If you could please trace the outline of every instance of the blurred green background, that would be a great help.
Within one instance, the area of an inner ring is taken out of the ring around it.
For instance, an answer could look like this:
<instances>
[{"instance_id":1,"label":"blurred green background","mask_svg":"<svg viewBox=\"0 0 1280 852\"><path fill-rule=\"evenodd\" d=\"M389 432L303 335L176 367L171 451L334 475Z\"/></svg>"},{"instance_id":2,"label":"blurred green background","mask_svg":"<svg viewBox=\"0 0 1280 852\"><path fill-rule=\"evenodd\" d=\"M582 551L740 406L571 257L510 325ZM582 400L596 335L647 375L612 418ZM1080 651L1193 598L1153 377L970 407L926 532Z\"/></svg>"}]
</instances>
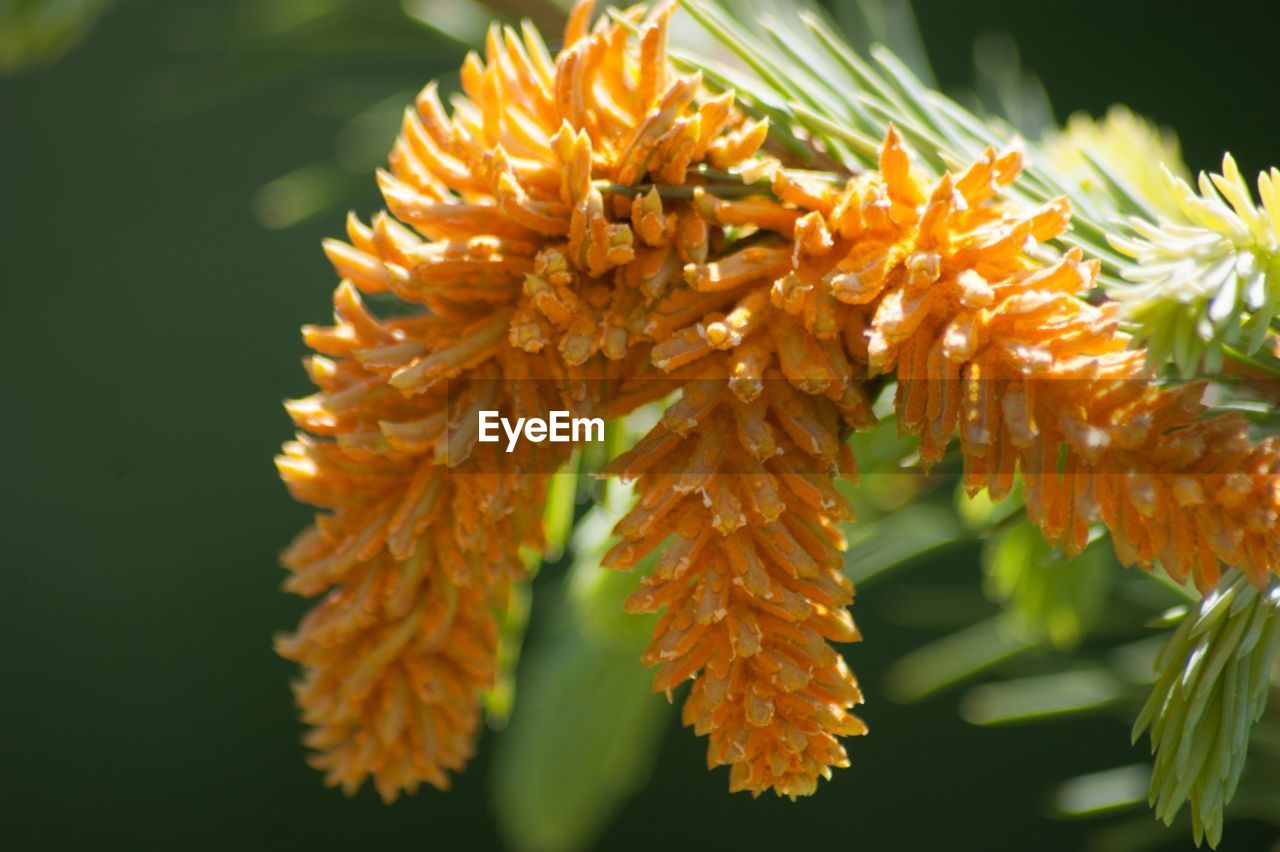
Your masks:
<instances>
[{"instance_id":1,"label":"blurred green background","mask_svg":"<svg viewBox=\"0 0 1280 852\"><path fill-rule=\"evenodd\" d=\"M295 670L271 652L271 635L294 625L307 604L282 592L276 554L309 518L277 481L270 458L291 430L280 400L308 392L297 326L327 319L334 277L318 248L322 236L339 234L348 206L365 216L378 207L371 172L389 146L401 106L432 76L454 86L464 38L475 38L487 14L464 2L171 2L0 2L0 248L4 281L1 548L6 592L0 596L0 848L504 849L488 782L498 737L486 732L477 758L447 796L430 789L386 808L368 788L348 800L306 766L288 683ZM890 663L939 634L890 615L904 605L901 588L869 584L853 610L868 641L848 652L871 700L864 710L873 735L849 744L854 765L800 803L728 795L726 771L705 771L704 744L669 714L652 777L603 831L599 848L1078 849L1098 826L1052 819L1047 797L1055 781L1144 758L1128 745L1127 722L1105 715L1051 725L994 730L964 723L950 694L909 706L889 702L883 684ZM948 90L972 83L974 46L985 33L1007 33L1051 95L1058 117L1122 102L1177 130L1192 168L1213 167L1229 146L1246 172L1280 161L1280 110L1275 109L1275 4L1055 3L916 1L926 52ZM977 546L938 552L912 578L978 588ZM549 634L561 571L550 565L536 581L531 643ZM1223 849L1265 849L1275 839L1264 825L1233 824ZM507 2L504 8L554 21L554 6ZM1190 846L1183 832L1169 834L1169 850Z\"/></svg>"}]
</instances>

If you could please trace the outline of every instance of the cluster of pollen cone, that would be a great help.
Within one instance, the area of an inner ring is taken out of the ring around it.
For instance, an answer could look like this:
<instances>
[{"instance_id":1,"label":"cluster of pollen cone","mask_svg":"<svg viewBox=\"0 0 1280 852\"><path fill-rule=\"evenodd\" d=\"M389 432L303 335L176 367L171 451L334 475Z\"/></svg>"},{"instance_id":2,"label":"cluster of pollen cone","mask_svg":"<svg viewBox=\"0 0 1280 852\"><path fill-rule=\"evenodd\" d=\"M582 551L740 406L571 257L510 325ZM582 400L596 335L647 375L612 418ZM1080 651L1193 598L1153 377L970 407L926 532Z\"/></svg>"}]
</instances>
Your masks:
<instances>
[{"instance_id":1,"label":"cluster of pollen cone","mask_svg":"<svg viewBox=\"0 0 1280 852\"><path fill-rule=\"evenodd\" d=\"M668 6L591 23L590 4L578 5L554 59L534 30L492 29L483 59L471 55L461 70L463 92L447 109L428 85L406 117L380 184L389 212L348 224L348 241L325 245L339 276L334 326L305 328L314 395L287 405L301 432L278 459L291 493L321 511L285 554L290 590L321 599L278 650L303 668L296 688L316 766L348 791L370 778L386 800L425 781L442 789L472 753L483 693L495 683L499 616L525 566L521 549L538 548L545 477L568 456L567 444L477 442L478 411L495 409L512 418L565 409L613 418L657 399L672 399L656 426L610 468L633 482L636 498L604 563L622 571L661 551L627 609L661 614L644 661L657 667L655 688L669 690L691 679L683 720L708 739L708 764L729 766L731 789L804 796L849 759L840 738L864 733L857 681L832 644L856 641L839 527L853 516L833 481L855 471L845 438L871 423L868 383L896 378L898 428L919 436L922 461L934 463L958 437L967 488L1003 497L1020 475L1029 516L1067 553L1080 551L1095 523L1110 528L1120 559L1212 587L1224 562L1260 581L1280 567L1280 445L1252 444L1238 416L1206 416L1199 387L1160 388L1108 309L1085 301L1097 266L1073 251L1047 267L1027 251L1069 226L1065 200L1028 210L1000 197L1021 167L1020 155L988 153L962 173L924 181L893 130L884 141L879 170L835 177L793 169L769 149L766 128L667 63ZM392 312L365 307L367 294L398 305Z\"/></svg>"}]
</instances>

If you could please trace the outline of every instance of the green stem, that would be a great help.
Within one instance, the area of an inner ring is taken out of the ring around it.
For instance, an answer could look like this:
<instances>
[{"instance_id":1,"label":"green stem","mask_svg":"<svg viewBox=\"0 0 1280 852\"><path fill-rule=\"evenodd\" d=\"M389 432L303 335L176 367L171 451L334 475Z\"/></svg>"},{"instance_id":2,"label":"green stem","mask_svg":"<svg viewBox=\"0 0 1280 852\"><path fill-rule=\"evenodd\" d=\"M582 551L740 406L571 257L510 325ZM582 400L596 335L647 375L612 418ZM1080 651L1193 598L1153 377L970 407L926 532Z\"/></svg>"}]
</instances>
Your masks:
<instances>
[{"instance_id":1,"label":"green stem","mask_svg":"<svg viewBox=\"0 0 1280 852\"><path fill-rule=\"evenodd\" d=\"M714 182L727 183L731 185L742 182L742 176L737 173L713 168L704 164L699 164L690 169L693 173ZM842 185L849 180L850 175L846 173L809 169L797 169L791 168L780 170L788 174L798 175Z\"/></svg>"},{"instance_id":2,"label":"green stem","mask_svg":"<svg viewBox=\"0 0 1280 852\"><path fill-rule=\"evenodd\" d=\"M1257 371L1272 379L1280 381L1280 359L1263 354L1250 355L1229 345L1223 345L1223 351L1227 359L1249 370Z\"/></svg>"},{"instance_id":3,"label":"green stem","mask_svg":"<svg viewBox=\"0 0 1280 852\"><path fill-rule=\"evenodd\" d=\"M600 180L593 183L601 192L639 197L656 190L660 197L671 199L692 199L697 191L701 190L712 196L723 199L759 196L774 198L770 184L763 182L751 184L706 184L677 186L657 184L642 184L629 186Z\"/></svg>"}]
</instances>

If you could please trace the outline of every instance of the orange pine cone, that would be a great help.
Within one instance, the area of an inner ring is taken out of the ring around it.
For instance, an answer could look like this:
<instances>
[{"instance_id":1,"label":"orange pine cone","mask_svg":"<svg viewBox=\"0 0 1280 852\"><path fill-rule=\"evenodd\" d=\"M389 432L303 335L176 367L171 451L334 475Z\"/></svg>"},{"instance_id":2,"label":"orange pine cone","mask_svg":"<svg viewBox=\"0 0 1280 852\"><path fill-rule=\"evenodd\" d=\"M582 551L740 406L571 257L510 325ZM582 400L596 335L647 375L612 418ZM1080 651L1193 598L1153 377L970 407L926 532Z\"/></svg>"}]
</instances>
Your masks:
<instances>
[{"instance_id":1,"label":"orange pine cone","mask_svg":"<svg viewBox=\"0 0 1280 852\"><path fill-rule=\"evenodd\" d=\"M707 260L712 231L691 197L666 204L645 183L683 184L701 165L728 168L757 151L767 128L741 119L728 96L696 101L699 79L670 74L665 49L669 5L651 15L633 42L625 25L602 23L589 33L590 4L581 4L570 19L564 51L553 61L535 31L491 30L485 62L472 55L462 71L465 98L448 115L431 84L408 112L380 185L392 216L378 213L369 227L350 217L347 242L327 241L325 251L343 280L335 293L336 326L305 329L306 344L321 353L306 362L319 393L287 405L302 434L277 461L293 496L323 511L284 556L291 591L327 597L278 648L305 668L296 695L312 732L306 737L329 781L352 792L369 775L388 801L424 781L443 788L471 753L482 693L495 682L496 614L523 568L518 549L538 545L545 476L567 457L565 445L535 444L512 455L476 442L477 411L491 408L513 416L542 416L556 408L586 413L609 403L620 378L645 371L651 342L665 327L723 302L725 295L689 300L678 285L683 264ZM365 307L360 293L398 300L397 316L384 320Z\"/></svg>"},{"instance_id":2,"label":"orange pine cone","mask_svg":"<svg viewBox=\"0 0 1280 852\"><path fill-rule=\"evenodd\" d=\"M314 728L305 739L330 782L352 792L367 775L387 801L425 781L443 789L450 783L445 771L459 769L470 755L479 716L479 695L493 683L497 646L496 610L505 604L510 583L525 572L518 548L539 545L544 477L517 469L521 464L538 469L528 454L512 459L491 445L478 449L446 425L450 416L473 419L477 404L502 404L498 365L476 368L468 379L426 394L406 396L360 362L372 351L410 333L431 335L447 351L451 332L422 318L381 322L365 311L354 288L344 283L335 294L337 326L306 329L307 342L322 353L307 362L320 393L287 406L298 425L313 434L286 445L278 467L295 498L327 510L283 555L292 575L285 587L302 594L328 593L293 635L277 640L279 653L304 665L304 677L295 689L305 720Z\"/></svg>"},{"instance_id":3,"label":"orange pine cone","mask_svg":"<svg viewBox=\"0 0 1280 852\"><path fill-rule=\"evenodd\" d=\"M823 239L795 243L797 262L790 277L779 281L774 295L793 313L804 313L786 301L788 292L801 291L812 301L819 292L865 309L870 374L893 372L899 381L896 404L901 432L920 435L922 459L936 462L958 430L969 493L986 488L997 500L1008 493L1018 470L1022 471L1027 512L1050 540L1072 555L1085 548L1091 522L1105 522L1122 562L1149 568L1155 559L1178 581L1191 576L1202 591L1217 585L1220 561L1242 568L1259 586L1280 569L1280 441L1251 445L1245 420L1237 414L1203 419L1202 389L1193 385L1170 390L1157 386L1141 349L1131 348L1110 306L1096 307L1084 300L1099 266L1074 250L1049 267L1028 255L1026 246L1058 236L1069 224L1069 206L1064 198L1024 211L991 201L995 190L1017 177L1021 157L989 153L957 179L945 174L931 189L914 177L899 135L891 129L881 155L880 172L863 175L835 198L796 201L821 219Z\"/></svg>"},{"instance_id":4,"label":"orange pine cone","mask_svg":"<svg viewBox=\"0 0 1280 852\"><path fill-rule=\"evenodd\" d=\"M830 777L830 768L849 765L838 737L866 733L866 726L848 710L863 700L855 678L828 641L851 642L860 638L845 607L852 602L852 588L842 572L840 521L852 518L852 510L834 487L833 477L852 472L852 462L842 437L847 423L866 424L870 413L863 407L841 411L838 400L797 390L772 367L760 382L734 385L727 379L733 359L721 356L703 365L703 376L685 383L681 399L668 408L659 424L631 451L616 459L615 471L636 479L637 503L615 529L624 539L603 559L607 567L628 569L674 532L659 562L626 604L629 612L664 612L643 659L659 667L654 688L670 690L692 676L694 682L684 709L684 721L709 738L708 765L730 765L730 789L794 796L814 793L818 777ZM776 338L802 332L780 323Z\"/></svg>"}]
</instances>

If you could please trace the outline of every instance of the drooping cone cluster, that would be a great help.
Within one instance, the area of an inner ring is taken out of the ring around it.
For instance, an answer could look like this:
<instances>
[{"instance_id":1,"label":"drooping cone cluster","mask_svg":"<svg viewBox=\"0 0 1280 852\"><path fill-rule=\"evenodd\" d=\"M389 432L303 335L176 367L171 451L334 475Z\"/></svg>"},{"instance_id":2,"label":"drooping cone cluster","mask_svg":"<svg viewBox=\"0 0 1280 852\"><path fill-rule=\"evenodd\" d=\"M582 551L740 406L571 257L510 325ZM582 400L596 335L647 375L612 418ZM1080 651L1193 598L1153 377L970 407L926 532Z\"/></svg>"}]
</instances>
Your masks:
<instances>
[{"instance_id":1,"label":"drooping cone cluster","mask_svg":"<svg viewBox=\"0 0 1280 852\"><path fill-rule=\"evenodd\" d=\"M1084 549L1090 523L1105 522L1122 562L1150 567L1155 559L1179 581L1191 576L1202 590L1217 585L1220 561L1239 567L1261 586L1280 566L1280 441L1251 444L1246 421L1238 414L1207 417L1200 386L1157 387L1140 351L1119 331L1113 304L1095 307L1084 299L1098 268L1074 250L1047 268L1026 255L1026 245L1061 234L1070 219L1065 199L1024 211L991 201L994 193L1018 174L1020 157L988 154L957 179L947 175L930 187L915 178L898 134L891 130L882 152L880 172L862 176L836 197L797 205L823 217L820 238L796 242L797 272L777 286L811 300L822 291L847 304L864 305L869 372L896 375L899 428L920 436L922 459L935 462L958 431L967 488L1003 497L1021 471L1028 514L1050 540L1072 555Z\"/></svg>"},{"instance_id":2,"label":"drooping cone cluster","mask_svg":"<svg viewBox=\"0 0 1280 852\"><path fill-rule=\"evenodd\" d=\"M935 462L958 431L969 487L1004 495L1020 470L1031 517L1069 552L1082 548L1090 521L1105 521L1123 558L1212 585L1222 559L1260 579L1277 568L1280 450L1273 441L1253 447L1239 418L1205 418L1195 390L1159 390L1108 310L1082 300L1095 268L1075 253L1046 268L1028 257L1027 241L1049 239L1068 224L1065 201L1026 211L997 197L1021 166L1017 155L986 156L963 174L923 186L891 130L878 169L837 183L758 155L767 130L668 67L665 46L670 6L589 25L591 5L582 3L572 12L564 50L553 60L533 30L492 29L484 60L470 56L451 112L429 85L408 113L381 185L390 213L347 225L349 242L325 245L343 281L336 293L337 325L306 331L317 394L288 406L303 434L279 460L291 492L323 511L285 556L293 591L326 597L279 650L304 666L297 692L318 766L349 790L371 775L385 799L424 781L442 787L470 753L482 694L495 680L498 612L523 569L520 547L537 547L544 477L564 458L566 444L477 444L478 410L542 417L554 408L618 415L678 391L659 423L613 469L635 481L637 500L606 563L625 570L666 541L666 549L628 608L663 612L647 654L661 690L692 679L684 720L709 738L709 763L729 765L732 789L800 796L848 760L839 738L866 730L850 709L862 700L855 679L830 643L855 640L837 525L851 514L832 481L854 469L843 439L871 420L863 383L882 373L899 379L898 420ZM362 292L398 302L385 318L362 305Z\"/></svg>"},{"instance_id":3,"label":"drooping cone cluster","mask_svg":"<svg viewBox=\"0 0 1280 852\"><path fill-rule=\"evenodd\" d=\"M304 667L296 692L316 755L330 782L352 791L368 776L388 801L424 781L443 788L471 753L482 693L495 682L497 619L512 582L525 572L519 549L539 546L544 479L566 455L565 445L524 444L509 456L500 445L477 443L478 410L500 410L507 418L541 416L556 408L585 412L612 403L619 378L648 370L650 342L724 301L682 288L683 265L706 262L717 236L691 196L672 203L630 187L701 182L700 168L730 169L756 152L766 128L735 113L731 97L706 98L696 78L671 75L664 50L670 8L589 29L591 6L583 3L572 14L564 51L553 60L535 31L491 30L485 61L471 55L462 71L464 93L447 112L431 84L408 112L380 186L393 215L377 214L369 227L351 218L347 243L329 241L325 249L343 281L335 293L336 326L306 329L309 373L320 391L287 407L302 432L277 461L294 497L321 508L317 521L284 555L291 591L325 597L278 650ZM362 293L399 302L386 318L366 308Z\"/></svg>"}]
</instances>

